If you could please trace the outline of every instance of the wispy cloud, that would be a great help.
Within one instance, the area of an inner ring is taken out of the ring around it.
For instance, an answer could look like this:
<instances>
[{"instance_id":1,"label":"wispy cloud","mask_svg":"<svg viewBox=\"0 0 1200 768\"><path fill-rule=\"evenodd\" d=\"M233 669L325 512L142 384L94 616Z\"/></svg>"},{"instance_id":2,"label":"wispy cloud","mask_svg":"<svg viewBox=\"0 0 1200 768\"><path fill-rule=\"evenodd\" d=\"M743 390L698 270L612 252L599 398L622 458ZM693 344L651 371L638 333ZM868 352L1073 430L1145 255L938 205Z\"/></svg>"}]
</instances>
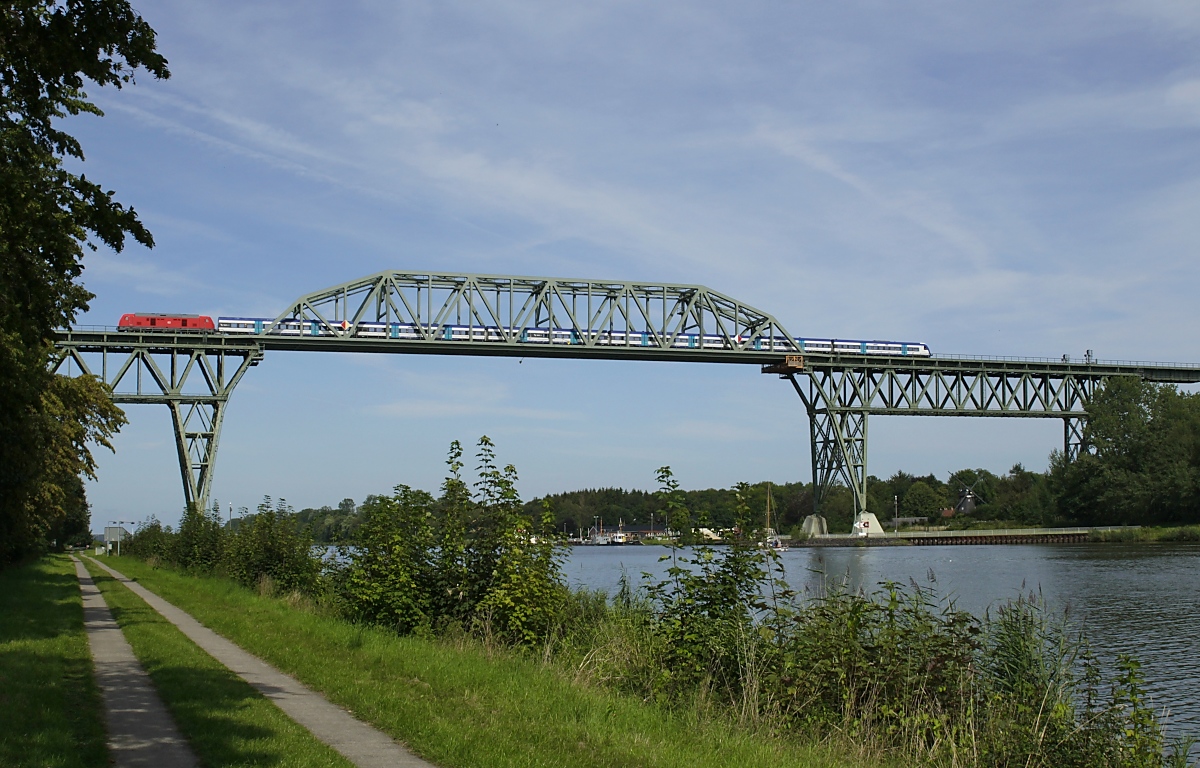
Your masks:
<instances>
[{"instance_id":1,"label":"wispy cloud","mask_svg":"<svg viewBox=\"0 0 1200 768\"><path fill-rule=\"evenodd\" d=\"M103 251L97 251L86 256L84 260L85 268L84 281L95 288L94 282L105 283L117 283L132 289L136 292L163 297L175 297L203 286L204 282L186 272L166 268L146 258Z\"/></svg>"},{"instance_id":2,"label":"wispy cloud","mask_svg":"<svg viewBox=\"0 0 1200 768\"><path fill-rule=\"evenodd\" d=\"M926 193L915 188L887 189L881 184L849 170L830 153L817 148L801 131L769 125L760 125L749 135L749 140L777 152L835 180L857 192L865 203L904 219L946 243L977 266L984 266L990 252L985 242L970 229L949 203L932 198Z\"/></svg>"}]
</instances>

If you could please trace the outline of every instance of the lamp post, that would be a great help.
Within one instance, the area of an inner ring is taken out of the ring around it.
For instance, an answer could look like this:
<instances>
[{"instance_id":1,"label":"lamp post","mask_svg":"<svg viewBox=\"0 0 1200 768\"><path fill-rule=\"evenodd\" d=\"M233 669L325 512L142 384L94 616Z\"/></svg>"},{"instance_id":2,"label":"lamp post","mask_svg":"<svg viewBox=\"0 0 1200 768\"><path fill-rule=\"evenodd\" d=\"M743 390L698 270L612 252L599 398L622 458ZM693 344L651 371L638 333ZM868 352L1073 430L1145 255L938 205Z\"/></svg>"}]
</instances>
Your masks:
<instances>
[{"instance_id":1,"label":"lamp post","mask_svg":"<svg viewBox=\"0 0 1200 768\"><path fill-rule=\"evenodd\" d=\"M121 528L117 536L117 542L118 558L121 554L121 543L124 537L124 529ZM127 525L135 525L136 521L121 521L110 521L110 525L122 526Z\"/></svg>"}]
</instances>

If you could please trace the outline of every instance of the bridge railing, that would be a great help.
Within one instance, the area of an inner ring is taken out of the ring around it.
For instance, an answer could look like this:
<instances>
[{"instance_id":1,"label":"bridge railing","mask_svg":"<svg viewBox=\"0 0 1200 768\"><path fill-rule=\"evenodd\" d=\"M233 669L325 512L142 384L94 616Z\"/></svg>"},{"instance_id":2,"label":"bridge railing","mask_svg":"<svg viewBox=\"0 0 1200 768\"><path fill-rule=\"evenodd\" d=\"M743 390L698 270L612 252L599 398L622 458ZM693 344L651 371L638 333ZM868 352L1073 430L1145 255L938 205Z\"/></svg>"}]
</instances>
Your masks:
<instances>
[{"instance_id":1,"label":"bridge railing","mask_svg":"<svg viewBox=\"0 0 1200 768\"><path fill-rule=\"evenodd\" d=\"M1093 358L1089 359L1038 357L1003 356L983 355L953 354L939 353L931 356L931 360L958 360L988 362L1010 362L1048 364L1058 364L1065 363L1079 365L1086 365L1132 367L1143 367L1185 369L1195 369L1200 370L1200 363L1184 363L1157 361L1106 359Z\"/></svg>"}]
</instances>

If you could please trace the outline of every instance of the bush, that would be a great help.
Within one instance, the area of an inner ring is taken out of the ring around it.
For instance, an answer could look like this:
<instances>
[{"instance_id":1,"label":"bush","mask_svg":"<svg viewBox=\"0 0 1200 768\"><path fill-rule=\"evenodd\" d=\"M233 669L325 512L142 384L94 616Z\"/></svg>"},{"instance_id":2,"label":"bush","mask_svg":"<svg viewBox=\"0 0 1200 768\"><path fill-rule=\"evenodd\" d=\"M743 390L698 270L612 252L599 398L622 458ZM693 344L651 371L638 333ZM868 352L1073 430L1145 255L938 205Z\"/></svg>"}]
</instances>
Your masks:
<instances>
[{"instance_id":1,"label":"bush","mask_svg":"<svg viewBox=\"0 0 1200 768\"><path fill-rule=\"evenodd\" d=\"M145 523L139 525L135 532L123 541L123 552L144 560L156 559L160 561L168 561L172 552L174 535L170 527L164 527L155 516L151 516Z\"/></svg>"},{"instance_id":2,"label":"bush","mask_svg":"<svg viewBox=\"0 0 1200 768\"><path fill-rule=\"evenodd\" d=\"M172 539L169 558L172 563L184 569L209 572L221 561L223 553L223 532L219 512L215 507L211 513L189 504L183 515L178 532Z\"/></svg>"},{"instance_id":3,"label":"bush","mask_svg":"<svg viewBox=\"0 0 1200 768\"><path fill-rule=\"evenodd\" d=\"M547 505L538 521L525 514L516 486L516 471L511 465L501 469L496 466L494 446L485 436L478 442L479 482L473 499L461 477L462 449L454 442L447 462L451 473L443 485L441 529L434 531L433 510L438 506L429 494L400 485L390 497L371 497L363 506L363 518L355 540L341 550L345 564L336 579L351 616L407 633L422 628L457 624L513 644L531 646L549 637L566 594L560 570L561 548L553 533L553 517Z\"/></svg>"},{"instance_id":4,"label":"bush","mask_svg":"<svg viewBox=\"0 0 1200 768\"><path fill-rule=\"evenodd\" d=\"M664 651L663 668L655 685L656 693L671 696L701 684L721 686L732 699L739 696L743 679L738 670L747 639L754 631L755 613L765 608L759 588L767 577L766 552L756 546L756 527L750 521L750 513L745 501L746 484L739 484L736 500L735 531L721 557L709 543L697 544L686 557L677 541L670 544L668 579L650 587L648 593L656 608L654 631L659 635ZM677 484L669 467L659 468L660 495L667 510L668 527L681 532L690 527L690 512L682 506Z\"/></svg>"},{"instance_id":5,"label":"bush","mask_svg":"<svg viewBox=\"0 0 1200 768\"><path fill-rule=\"evenodd\" d=\"M275 589L285 593L296 591L313 595L318 589L321 573L321 561L314 556L311 535L296 525L294 512L282 498L273 508L269 495L260 504L255 514L242 519L235 533L227 536L223 564L229 575L248 587L257 588L264 578L269 578Z\"/></svg>"},{"instance_id":6,"label":"bush","mask_svg":"<svg viewBox=\"0 0 1200 768\"><path fill-rule=\"evenodd\" d=\"M430 521L433 498L427 493L398 485L392 497L371 496L360 508L361 519L354 548L342 549L342 556L350 562L343 579L344 598L352 615L362 620L394 628L401 633L408 633L421 626L428 626L431 620L434 581L431 567L432 533Z\"/></svg>"}]
</instances>

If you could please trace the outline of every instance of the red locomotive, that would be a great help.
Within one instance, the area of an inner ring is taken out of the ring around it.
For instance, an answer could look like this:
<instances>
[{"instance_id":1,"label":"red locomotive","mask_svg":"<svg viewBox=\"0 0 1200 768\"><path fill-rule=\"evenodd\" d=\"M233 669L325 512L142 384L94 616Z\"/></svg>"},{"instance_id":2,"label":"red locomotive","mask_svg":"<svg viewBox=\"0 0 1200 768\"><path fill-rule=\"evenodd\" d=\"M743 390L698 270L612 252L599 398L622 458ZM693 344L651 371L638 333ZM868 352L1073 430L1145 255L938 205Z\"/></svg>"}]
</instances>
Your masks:
<instances>
[{"instance_id":1,"label":"red locomotive","mask_svg":"<svg viewBox=\"0 0 1200 768\"><path fill-rule=\"evenodd\" d=\"M149 329L154 329L192 331L211 331L215 330L213 319L209 316L186 314L128 313L121 316L118 326L118 330Z\"/></svg>"}]
</instances>

